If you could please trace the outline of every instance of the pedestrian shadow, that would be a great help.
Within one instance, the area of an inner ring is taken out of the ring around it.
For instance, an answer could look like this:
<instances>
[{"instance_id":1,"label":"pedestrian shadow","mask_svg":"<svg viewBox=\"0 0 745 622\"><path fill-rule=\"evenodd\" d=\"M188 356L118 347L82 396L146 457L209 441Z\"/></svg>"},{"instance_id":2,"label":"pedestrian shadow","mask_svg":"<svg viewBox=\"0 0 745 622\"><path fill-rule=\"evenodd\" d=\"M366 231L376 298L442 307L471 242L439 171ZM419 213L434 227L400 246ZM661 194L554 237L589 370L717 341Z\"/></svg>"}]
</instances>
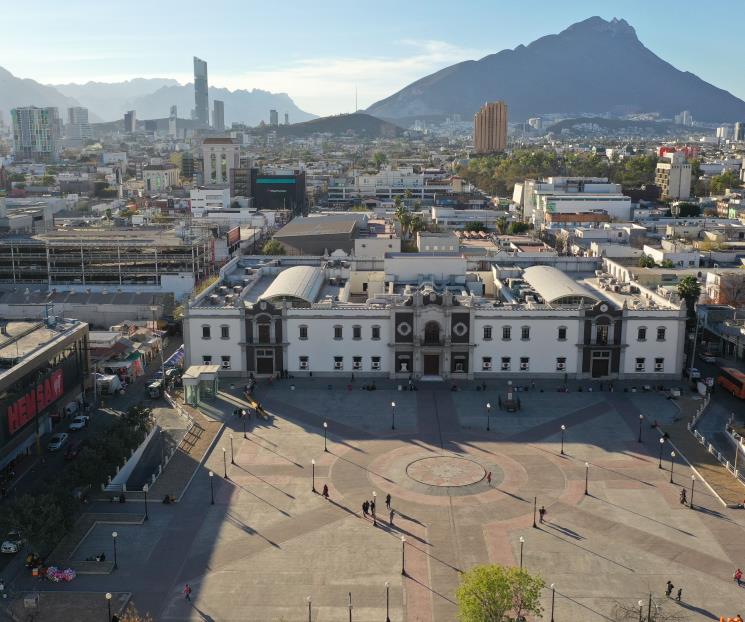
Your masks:
<instances>
[{"instance_id":1,"label":"pedestrian shadow","mask_svg":"<svg viewBox=\"0 0 745 622\"><path fill-rule=\"evenodd\" d=\"M396 482L387 477L368 468L354 461L344 457L335 453L331 449L327 452L331 454L337 458L355 466L367 472L377 476L392 484L396 484Z\"/></svg>"},{"instance_id":2,"label":"pedestrian shadow","mask_svg":"<svg viewBox=\"0 0 745 622\"><path fill-rule=\"evenodd\" d=\"M245 472L255 478L274 489L280 492L286 496L291 499L295 499L294 496L286 492L280 488L272 484L260 476L253 473L244 467L241 466L235 462L234 466Z\"/></svg>"},{"instance_id":3,"label":"pedestrian shadow","mask_svg":"<svg viewBox=\"0 0 745 622\"><path fill-rule=\"evenodd\" d=\"M327 497L326 500L333 505L338 508L341 509L351 515L356 517L358 516L354 511L347 507L335 501L329 497Z\"/></svg>"},{"instance_id":4,"label":"pedestrian shadow","mask_svg":"<svg viewBox=\"0 0 745 622\"><path fill-rule=\"evenodd\" d=\"M713 613L706 609L689 604L682 601L676 601L678 605L685 609L696 613L709 619L718 620L719 616Z\"/></svg>"},{"instance_id":5,"label":"pedestrian shadow","mask_svg":"<svg viewBox=\"0 0 745 622\"><path fill-rule=\"evenodd\" d=\"M425 545L432 546L429 541L403 528L396 524L391 525L389 522L385 522L378 519L376 521L376 526L382 529L391 535L395 535L398 533L403 534L420 542Z\"/></svg>"},{"instance_id":6,"label":"pedestrian shadow","mask_svg":"<svg viewBox=\"0 0 745 622\"><path fill-rule=\"evenodd\" d=\"M240 529L250 535L256 535L273 547L282 549L280 545L266 537L260 532L246 524L246 523L229 512L225 514L227 521Z\"/></svg>"},{"instance_id":7,"label":"pedestrian shadow","mask_svg":"<svg viewBox=\"0 0 745 622\"><path fill-rule=\"evenodd\" d=\"M578 533L568 528L562 526L550 521L544 520L542 524L555 530L576 540L584 540L585 538Z\"/></svg>"},{"instance_id":8,"label":"pedestrian shadow","mask_svg":"<svg viewBox=\"0 0 745 622\"><path fill-rule=\"evenodd\" d=\"M457 605L457 603L448 597L437 591L431 587L420 581L407 572L406 574L406 578L420 585L429 591L433 594L454 605Z\"/></svg>"},{"instance_id":9,"label":"pedestrian shadow","mask_svg":"<svg viewBox=\"0 0 745 622\"><path fill-rule=\"evenodd\" d=\"M251 438L249 437L254 434L251 432L246 440L247 440L268 451L291 463L300 468L306 468L302 465L292 459L271 448L267 447Z\"/></svg>"},{"instance_id":10,"label":"pedestrian shadow","mask_svg":"<svg viewBox=\"0 0 745 622\"><path fill-rule=\"evenodd\" d=\"M644 518L661 525L668 527L681 533L693 537L697 537L692 533L664 522L634 511L630 509L593 495L592 498L612 506L626 511L640 517Z\"/></svg>"},{"instance_id":11,"label":"pedestrian shadow","mask_svg":"<svg viewBox=\"0 0 745 622\"><path fill-rule=\"evenodd\" d=\"M404 519L417 524L421 526L426 526L426 525L417 519L406 514L398 510L395 510L397 515Z\"/></svg>"},{"instance_id":12,"label":"pedestrian shadow","mask_svg":"<svg viewBox=\"0 0 745 622\"><path fill-rule=\"evenodd\" d=\"M200 617L200 619L204 622L216 622L216 621L213 617L202 611L195 605L192 603L191 605L192 607Z\"/></svg>"},{"instance_id":13,"label":"pedestrian shadow","mask_svg":"<svg viewBox=\"0 0 745 622\"><path fill-rule=\"evenodd\" d=\"M545 533L575 547L611 563L630 572L635 572L634 569L627 566L610 558L600 554L586 547L582 546L555 533L544 529L540 529Z\"/></svg>"}]
</instances>

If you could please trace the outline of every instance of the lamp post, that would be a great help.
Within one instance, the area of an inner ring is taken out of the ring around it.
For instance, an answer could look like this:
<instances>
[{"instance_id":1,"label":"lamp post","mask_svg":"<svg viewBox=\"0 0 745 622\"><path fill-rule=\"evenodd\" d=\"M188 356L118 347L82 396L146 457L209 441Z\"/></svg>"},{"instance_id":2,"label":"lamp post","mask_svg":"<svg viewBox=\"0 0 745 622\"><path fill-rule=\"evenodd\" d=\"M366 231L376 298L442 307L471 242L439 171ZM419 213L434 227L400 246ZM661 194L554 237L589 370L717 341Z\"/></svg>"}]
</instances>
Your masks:
<instances>
[{"instance_id":1,"label":"lamp post","mask_svg":"<svg viewBox=\"0 0 745 622\"><path fill-rule=\"evenodd\" d=\"M163 384L164 390L166 386L166 380L164 366L164 345L162 335L159 335L161 366L161 377ZM159 311L159 307L154 305L149 308L153 314L153 330L157 329L156 313Z\"/></svg>"},{"instance_id":2,"label":"lamp post","mask_svg":"<svg viewBox=\"0 0 745 622\"><path fill-rule=\"evenodd\" d=\"M312 622L312 610L311 608L312 604L312 600L310 595L309 594L306 598L307 603L308 607L308 622Z\"/></svg>"},{"instance_id":3,"label":"lamp post","mask_svg":"<svg viewBox=\"0 0 745 622\"><path fill-rule=\"evenodd\" d=\"M389 610L389 594L390 584L387 580L385 583L386 593L386 622L392 622L390 621Z\"/></svg>"},{"instance_id":4,"label":"lamp post","mask_svg":"<svg viewBox=\"0 0 745 622\"><path fill-rule=\"evenodd\" d=\"M520 536L519 540L520 546L520 569L524 568L523 567L523 549L525 541L524 537Z\"/></svg>"},{"instance_id":5,"label":"lamp post","mask_svg":"<svg viewBox=\"0 0 745 622\"><path fill-rule=\"evenodd\" d=\"M550 587L552 591L551 610L551 622L554 622L555 594L555 584L551 583Z\"/></svg>"},{"instance_id":6,"label":"lamp post","mask_svg":"<svg viewBox=\"0 0 745 622\"><path fill-rule=\"evenodd\" d=\"M106 600L107 604L108 614L107 622L111 622L111 604L112 594L108 591L105 595Z\"/></svg>"},{"instance_id":7,"label":"lamp post","mask_svg":"<svg viewBox=\"0 0 745 622\"><path fill-rule=\"evenodd\" d=\"M563 455L565 454L564 449L564 436L566 428L566 425L562 424L561 427L561 449L560 454Z\"/></svg>"},{"instance_id":8,"label":"lamp post","mask_svg":"<svg viewBox=\"0 0 745 622\"><path fill-rule=\"evenodd\" d=\"M373 489L372 493L373 499L372 514L373 522L373 526L376 526L376 509L377 505L376 500L377 493Z\"/></svg>"},{"instance_id":9,"label":"lamp post","mask_svg":"<svg viewBox=\"0 0 745 622\"><path fill-rule=\"evenodd\" d=\"M674 460L676 456L676 455L675 451L671 451L671 455L670 453L671 459L670 480L671 485L673 482L673 478Z\"/></svg>"},{"instance_id":10,"label":"lamp post","mask_svg":"<svg viewBox=\"0 0 745 622\"><path fill-rule=\"evenodd\" d=\"M533 528L537 528L536 519L537 501L537 497L534 496L533 521Z\"/></svg>"},{"instance_id":11,"label":"lamp post","mask_svg":"<svg viewBox=\"0 0 745 622\"><path fill-rule=\"evenodd\" d=\"M213 479L214 475L213 471L209 471L209 477L211 496L211 505L214 505L215 501L214 500L214 496Z\"/></svg>"},{"instance_id":12,"label":"lamp post","mask_svg":"<svg viewBox=\"0 0 745 622\"><path fill-rule=\"evenodd\" d=\"M665 441L664 437L661 437L659 443L660 443L660 447L659 458L658 468L662 469L662 457L663 449Z\"/></svg>"},{"instance_id":13,"label":"lamp post","mask_svg":"<svg viewBox=\"0 0 745 622\"><path fill-rule=\"evenodd\" d=\"M487 416L487 425L486 430L490 432L490 414L491 404L487 402L486 406Z\"/></svg>"},{"instance_id":14,"label":"lamp post","mask_svg":"<svg viewBox=\"0 0 745 622\"><path fill-rule=\"evenodd\" d=\"M402 552L402 561L401 572L402 576L406 576L405 563L405 547L406 539L404 535L401 536Z\"/></svg>"},{"instance_id":15,"label":"lamp post","mask_svg":"<svg viewBox=\"0 0 745 622\"><path fill-rule=\"evenodd\" d=\"M312 467L312 492L316 493L315 484L315 459L311 459Z\"/></svg>"},{"instance_id":16,"label":"lamp post","mask_svg":"<svg viewBox=\"0 0 745 622\"><path fill-rule=\"evenodd\" d=\"M643 600L639 600L638 602L639 610L639 622L642 622L643 610L644 601Z\"/></svg>"},{"instance_id":17,"label":"lamp post","mask_svg":"<svg viewBox=\"0 0 745 622\"><path fill-rule=\"evenodd\" d=\"M324 438L324 451L328 453L327 444L327 431L328 425L326 421L323 422Z\"/></svg>"},{"instance_id":18,"label":"lamp post","mask_svg":"<svg viewBox=\"0 0 745 622\"><path fill-rule=\"evenodd\" d=\"M145 521L149 520L148 507L147 495L149 488L148 484L147 483L143 485L142 489L144 493L145 513L144 519Z\"/></svg>"},{"instance_id":19,"label":"lamp post","mask_svg":"<svg viewBox=\"0 0 745 622\"><path fill-rule=\"evenodd\" d=\"M645 415L641 414L639 416L639 429L638 442L641 443L642 441L642 431L644 416Z\"/></svg>"},{"instance_id":20,"label":"lamp post","mask_svg":"<svg viewBox=\"0 0 745 622\"><path fill-rule=\"evenodd\" d=\"M223 454L224 470L224 479L228 479L227 465L226 456L226 448L223 447L222 450Z\"/></svg>"},{"instance_id":21,"label":"lamp post","mask_svg":"<svg viewBox=\"0 0 745 622\"><path fill-rule=\"evenodd\" d=\"M113 547L114 555L114 569L118 569L117 554L117 550L116 541L118 534L115 530L114 532L112 532Z\"/></svg>"},{"instance_id":22,"label":"lamp post","mask_svg":"<svg viewBox=\"0 0 745 622\"><path fill-rule=\"evenodd\" d=\"M234 457L234 438L232 433L231 433L229 439L230 437L231 457L231 464L235 464Z\"/></svg>"},{"instance_id":23,"label":"lamp post","mask_svg":"<svg viewBox=\"0 0 745 622\"><path fill-rule=\"evenodd\" d=\"M351 592L348 592L348 602L349 618L349 622L352 622L352 608L353 610Z\"/></svg>"},{"instance_id":24,"label":"lamp post","mask_svg":"<svg viewBox=\"0 0 745 622\"><path fill-rule=\"evenodd\" d=\"M693 502L693 497L695 481L695 475L691 475L691 490L689 504L690 509L694 509Z\"/></svg>"},{"instance_id":25,"label":"lamp post","mask_svg":"<svg viewBox=\"0 0 745 622\"><path fill-rule=\"evenodd\" d=\"M589 462L585 462L585 490L584 494L587 495L589 494L588 490L589 470Z\"/></svg>"},{"instance_id":26,"label":"lamp post","mask_svg":"<svg viewBox=\"0 0 745 622\"><path fill-rule=\"evenodd\" d=\"M246 426L247 414L245 410L241 410L241 416L243 424L243 433L244 439L247 439Z\"/></svg>"},{"instance_id":27,"label":"lamp post","mask_svg":"<svg viewBox=\"0 0 745 622\"><path fill-rule=\"evenodd\" d=\"M395 431L395 413L396 405L395 401L391 401L391 410L392 418L391 429Z\"/></svg>"}]
</instances>

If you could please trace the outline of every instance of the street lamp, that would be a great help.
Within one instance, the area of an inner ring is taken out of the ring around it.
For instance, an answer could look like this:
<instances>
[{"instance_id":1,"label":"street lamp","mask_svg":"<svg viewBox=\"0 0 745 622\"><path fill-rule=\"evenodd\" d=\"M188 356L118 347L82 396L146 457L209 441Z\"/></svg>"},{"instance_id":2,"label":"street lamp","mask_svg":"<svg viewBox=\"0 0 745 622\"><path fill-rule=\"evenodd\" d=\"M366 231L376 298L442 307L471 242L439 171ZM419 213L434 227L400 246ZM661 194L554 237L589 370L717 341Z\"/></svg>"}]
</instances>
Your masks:
<instances>
[{"instance_id":1,"label":"street lamp","mask_svg":"<svg viewBox=\"0 0 745 622\"><path fill-rule=\"evenodd\" d=\"M147 495L149 488L148 484L147 483L143 485L142 489L144 493L145 513L144 521L145 519L145 521L149 520L148 508Z\"/></svg>"},{"instance_id":2,"label":"street lamp","mask_svg":"<svg viewBox=\"0 0 745 622\"><path fill-rule=\"evenodd\" d=\"M520 569L524 568L523 567L523 549L525 541L524 537L520 536L519 540L520 544Z\"/></svg>"},{"instance_id":3,"label":"street lamp","mask_svg":"<svg viewBox=\"0 0 745 622\"><path fill-rule=\"evenodd\" d=\"M327 431L328 425L326 421L323 422L324 438L324 451L328 453L327 444Z\"/></svg>"},{"instance_id":4,"label":"street lamp","mask_svg":"<svg viewBox=\"0 0 745 622\"><path fill-rule=\"evenodd\" d=\"M213 471L209 471L209 477L211 496L211 505L214 505L215 501L214 500L214 496L213 479L214 475Z\"/></svg>"},{"instance_id":5,"label":"street lamp","mask_svg":"<svg viewBox=\"0 0 745 622\"><path fill-rule=\"evenodd\" d=\"M536 519L537 502L537 498L535 495L534 497L533 526L535 528L537 528Z\"/></svg>"},{"instance_id":6,"label":"street lamp","mask_svg":"<svg viewBox=\"0 0 745 622\"><path fill-rule=\"evenodd\" d=\"M661 437L659 442L660 444L660 448L659 459L658 468L662 469L662 456L663 448L665 441L665 437Z\"/></svg>"},{"instance_id":7,"label":"street lamp","mask_svg":"<svg viewBox=\"0 0 745 622\"><path fill-rule=\"evenodd\" d=\"M312 609L311 611L312 600L310 595L309 594L306 598L307 603L308 607L308 622L312 622Z\"/></svg>"},{"instance_id":8,"label":"street lamp","mask_svg":"<svg viewBox=\"0 0 745 622\"><path fill-rule=\"evenodd\" d=\"M161 369L161 377L163 384L164 390L166 386L166 379L164 371L164 345L162 335L161 333L159 336L160 347ZM154 306L149 307L153 314L153 330L157 329L156 313L160 310L158 306L152 305Z\"/></svg>"},{"instance_id":9,"label":"street lamp","mask_svg":"<svg viewBox=\"0 0 745 622\"><path fill-rule=\"evenodd\" d=\"M554 616L555 594L555 585L553 582L550 586L550 587L552 591L551 610L551 622L554 622Z\"/></svg>"},{"instance_id":10,"label":"street lamp","mask_svg":"<svg viewBox=\"0 0 745 622\"><path fill-rule=\"evenodd\" d=\"M118 534L115 530L114 532L112 532L113 545L114 555L114 569L118 569L117 556L117 550L116 541Z\"/></svg>"},{"instance_id":11,"label":"street lamp","mask_svg":"<svg viewBox=\"0 0 745 622\"><path fill-rule=\"evenodd\" d=\"M234 439L233 435L231 432L229 439L230 437L231 457L231 464L235 464L234 457L234 442L233 444Z\"/></svg>"},{"instance_id":12,"label":"street lamp","mask_svg":"<svg viewBox=\"0 0 745 622\"><path fill-rule=\"evenodd\" d=\"M589 462L585 462L585 471L586 469L585 476L585 495L589 495L588 490L589 468Z\"/></svg>"},{"instance_id":13,"label":"street lamp","mask_svg":"<svg viewBox=\"0 0 745 622\"><path fill-rule=\"evenodd\" d=\"M674 460L676 456L676 455L675 451L671 451L671 459L670 480L671 485L673 482L673 476Z\"/></svg>"},{"instance_id":14,"label":"street lamp","mask_svg":"<svg viewBox=\"0 0 745 622\"><path fill-rule=\"evenodd\" d=\"M311 459L312 467L312 492L316 493L315 484L315 459Z\"/></svg>"},{"instance_id":15,"label":"street lamp","mask_svg":"<svg viewBox=\"0 0 745 622\"><path fill-rule=\"evenodd\" d=\"M224 479L228 479L227 465L226 458L226 448L223 447L222 450L223 454L224 470Z\"/></svg>"},{"instance_id":16,"label":"street lamp","mask_svg":"<svg viewBox=\"0 0 745 622\"><path fill-rule=\"evenodd\" d=\"M490 432L490 414L491 404L487 402L486 406L487 416L487 425L486 430Z\"/></svg>"},{"instance_id":17,"label":"street lamp","mask_svg":"<svg viewBox=\"0 0 745 622\"><path fill-rule=\"evenodd\" d=\"M643 600L639 600L637 604L638 604L639 608L639 622L642 622L643 610L644 601Z\"/></svg>"},{"instance_id":18,"label":"street lamp","mask_svg":"<svg viewBox=\"0 0 745 622\"><path fill-rule=\"evenodd\" d=\"M641 414L639 416L639 429L638 442L641 443L642 441L642 428L643 424L644 416L645 415Z\"/></svg>"},{"instance_id":19,"label":"street lamp","mask_svg":"<svg viewBox=\"0 0 745 622\"><path fill-rule=\"evenodd\" d=\"M690 509L694 509L693 502L693 497L695 481L695 475L691 475L691 490L689 504Z\"/></svg>"},{"instance_id":20,"label":"street lamp","mask_svg":"<svg viewBox=\"0 0 745 622\"><path fill-rule=\"evenodd\" d=\"M376 491L372 491L373 500L372 511L373 525L376 526L376 498L377 494Z\"/></svg>"},{"instance_id":21,"label":"street lamp","mask_svg":"<svg viewBox=\"0 0 745 622\"><path fill-rule=\"evenodd\" d=\"M352 622L352 608L353 610L351 592L348 592L348 602L349 618L349 622Z\"/></svg>"},{"instance_id":22,"label":"street lamp","mask_svg":"<svg viewBox=\"0 0 745 622\"><path fill-rule=\"evenodd\" d=\"M106 602L107 600L108 616L107 621L110 622L111 620L111 603L112 595L109 591L105 594Z\"/></svg>"},{"instance_id":23,"label":"street lamp","mask_svg":"<svg viewBox=\"0 0 745 622\"><path fill-rule=\"evenodd\" d=\"M389 594L390 584L387 580L385 583L386 593L386 622L392 622L390 621L389 612Z\"/></svg>"},{"instance_id":24,"label":"street lamp","mask_svg":"<svg viewBox=\"0 0 745 622\"><path fill-rule=\"evenodd\" d=\"M401 536L402 552L402 561L401 572L402 576L406 576L405 563L405 547L406 539L404 535Z\"/></svg>"},{"instance_id":25,"label":"street lamp","mask_svg":"<svg viewBox=\"0 0 745 622\"><path fill-rule=\"evenodd\" d=\"M561 427L561 455L565 455L564 448L564 434L566 429L566 425L562 424Z\"/></svg>"},{"instance_id":26,"label":"street lamp","mask_svg":"<svg viewBox=\"0 0 745 622\"><path fill-rule=\"evenodd\" d=\"M395 401L392 401L391 404L392 420L391 429L395 431L395 411L396 405Z\"/></svg>"},{"instance_id":27,"label":"street lamp","mask_svg":"<svg viewBox=\"0 0 745 622\"><path fill-rule=\"evenodd\" d=\"M245 409L241 410L241 416L243 423L243 433L244 439L247 439L246 427L247 413Z\"/></svg>"}]
</instances>

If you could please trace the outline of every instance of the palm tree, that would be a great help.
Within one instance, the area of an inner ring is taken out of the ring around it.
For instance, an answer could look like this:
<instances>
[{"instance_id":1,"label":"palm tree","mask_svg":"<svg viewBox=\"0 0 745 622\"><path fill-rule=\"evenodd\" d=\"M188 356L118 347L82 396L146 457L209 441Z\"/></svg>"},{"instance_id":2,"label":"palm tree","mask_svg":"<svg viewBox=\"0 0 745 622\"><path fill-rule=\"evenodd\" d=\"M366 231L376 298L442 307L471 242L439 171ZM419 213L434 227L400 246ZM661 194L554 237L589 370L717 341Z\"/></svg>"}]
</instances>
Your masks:
<instances>
[{"instance_id":1,"label":"palm tree","mask_svg":"<svg viewBox=\"0 0 745 622\"><path fill-rule=\"evenodd\" d=\"M399 222L401 229L401 235L403 239L407 239L412 221L412 215L402 202L399 196L395 198L395 219Z\"/></svg>"}]
</instances>

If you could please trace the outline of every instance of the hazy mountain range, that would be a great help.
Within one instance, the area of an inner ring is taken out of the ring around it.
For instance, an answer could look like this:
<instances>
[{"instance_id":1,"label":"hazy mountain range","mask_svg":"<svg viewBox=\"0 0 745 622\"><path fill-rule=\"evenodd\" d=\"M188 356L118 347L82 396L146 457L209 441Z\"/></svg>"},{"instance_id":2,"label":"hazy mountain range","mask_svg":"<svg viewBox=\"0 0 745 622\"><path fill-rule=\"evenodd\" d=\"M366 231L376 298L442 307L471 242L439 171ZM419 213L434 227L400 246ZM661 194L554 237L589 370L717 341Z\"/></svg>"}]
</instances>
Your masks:
<instances>
[{"instance_id":1,"label":"hazy mountain range","mask_svg":"<svg viewBox=\"0 0 745 622\"><path fill-rule=\"evenodd\" d=\"M592 17L569 27L557 35L545 36L527 45L489 55L477 61L466 61L450 66L423 78L369 107L366 112L382 118L395 119L461 114L466 121L487 101L502 99L508 103L510 120L518 121L548 113L607 113L658 112L669 118L683 110L690 110L695 120L714 122L745 121L745 102L729 93L706 82L689 72L681 71L657 56L640 42L633 27L623 19L607 21L599 17Z\"/></svg>"}]
</instances>

